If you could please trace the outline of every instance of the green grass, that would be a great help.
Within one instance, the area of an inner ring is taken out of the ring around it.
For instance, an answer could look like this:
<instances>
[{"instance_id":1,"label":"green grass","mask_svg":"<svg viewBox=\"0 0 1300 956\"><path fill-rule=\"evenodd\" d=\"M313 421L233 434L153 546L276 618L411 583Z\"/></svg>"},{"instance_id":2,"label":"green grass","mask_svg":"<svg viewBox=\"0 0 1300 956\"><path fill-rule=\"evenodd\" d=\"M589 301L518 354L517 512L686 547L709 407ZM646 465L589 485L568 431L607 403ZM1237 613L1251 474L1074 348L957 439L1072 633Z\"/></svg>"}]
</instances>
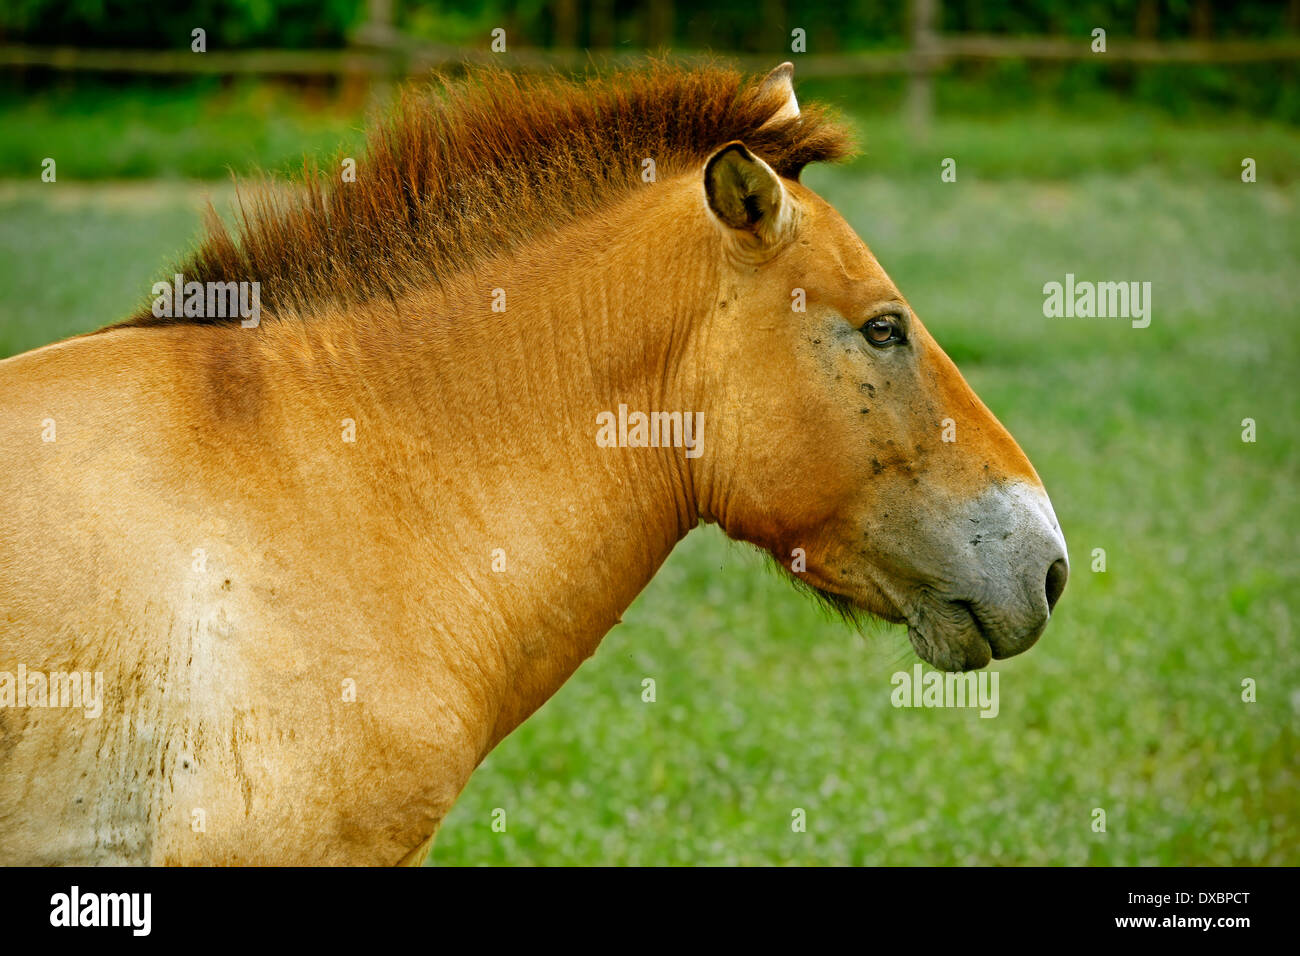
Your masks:
<instances>
[{"instance_id":1,"label":"green grass","mask_svg":"<svg viewBox=\"0 0 1300 956\"><path fill-rule=\"evenodd\" d=\"M1156 166L1168 177L1240 176L1242 158L1255 158L1259 180L1286 184L1300 175L1300 128L1235 112L1219 115L1213 124L1183 122L1152 106L1136 105L1094 92L1067 107L1036 95L1014 119L988 113L1001 88L996 82L964 83L951 76L940 83L940 105L946 102L928 135L918 136L899 119L900 77L799 81L801 99L827 101L846 113L862 128L860 169L896 176L935 176L944 157L957 159L959 179L1068 179L1093 172L1114 175ZM161 87L140 84L118 89L82 85L24 93L0 85L0 177L38 181L45 157L56 159L60 181L142 178L214 179L255 167L284 172L299 168L303 152L329 162L341 147L351 152L360 147L368 100L365 95L296 94L285 88L242 81L223 88L208 80Z\"/></svg>"},{"instance_id":2,"label":"green grass","mask_svg":"<svg viewBox=\"0 0 1300 956\"><path fill-rule=\"evenodd\" d=\"M234 170L244 173L255 167L282 172L299 168L304 153L331 160L340 147L361 144L365 113L364 104L294 94L280 87L244 82L223 89L214 80L159 87L140 83L123 89L75 86L26 95L9 88L0 89L0 177L40 181L43 159L55 159L59 182L135 178L221 179Z\"/></svg>"},{"instance_id":3,"label":"green grass","mask_svg":"<svg viewBox=\"0 0 1300 956\"><path fill-rule=\"evenodd\" d=\"M434 863L1300 864L1296 756L1300 709L1297 611L1300 453L1300 302L1293 292L1300 259L1299 186L1292 172L1248 186L1227 165L1178 159L1105 173L1101 159L1069 178L1013 175L1023 159L1005 160L1004 176L981 176L957 146L959 182L944 185L935 174L874 175L866 164L806 176L849 218L987 403L1017 437L1045 479L1070 543L1074 573L1051 628L1033 651L1000 664L1000 715L989 721L972 711L893 709L890 675L914 662L902 630L882 627L863 637L824 617L746 550L709 529L693 532L569 685L485 760L440 832ZM0 188L0 352L12 352L114 320L142 297L164 258L185 246L195 225L192 190L58 185ZM1072 271L1079 278L1152 281L1152 327L1133 330L1126 321L1043 318L1041 286ZM1027 142L1035 122L971 128L965 143ZM1090 149L1101 158L1129 150L1123 124ZM1196 128L1185 141L1215 146L1218 133ZM1241 680L1258 681L1258 702L1242 703ZM1240 421L1258 422L1258 442L1242 443ZM807 833L791 832L792 809L807 811ZM1107 572L1090 571L1092 549L1106 549ZM657 681L657 702L641 702L644 678ZM1091 830L1093 808L1107 811L1106 833ZM493 809L506 809L507 831L492 831Z\"/></svg>"}]
</instances>

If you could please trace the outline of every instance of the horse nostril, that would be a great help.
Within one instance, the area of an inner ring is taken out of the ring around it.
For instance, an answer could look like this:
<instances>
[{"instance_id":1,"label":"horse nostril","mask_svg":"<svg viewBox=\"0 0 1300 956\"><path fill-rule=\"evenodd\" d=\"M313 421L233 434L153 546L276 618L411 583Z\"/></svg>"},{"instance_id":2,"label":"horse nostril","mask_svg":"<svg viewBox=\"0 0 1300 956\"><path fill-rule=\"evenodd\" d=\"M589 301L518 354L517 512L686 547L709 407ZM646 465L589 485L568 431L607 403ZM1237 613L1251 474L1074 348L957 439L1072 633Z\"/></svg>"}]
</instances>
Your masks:
<instances>
[{"instance_id":1,"label":"horse nostril","mask_svg":"<svg viewBox=\"0 0 1300 956\"><path fill-rule=\"evenodd\" d=\"M1058 559L1049 567L1046 578L1045 591L1049 614L1054 608L1065 588L1068 576L1068 565L1064 559Z\"/></svg>"}]
</instances>

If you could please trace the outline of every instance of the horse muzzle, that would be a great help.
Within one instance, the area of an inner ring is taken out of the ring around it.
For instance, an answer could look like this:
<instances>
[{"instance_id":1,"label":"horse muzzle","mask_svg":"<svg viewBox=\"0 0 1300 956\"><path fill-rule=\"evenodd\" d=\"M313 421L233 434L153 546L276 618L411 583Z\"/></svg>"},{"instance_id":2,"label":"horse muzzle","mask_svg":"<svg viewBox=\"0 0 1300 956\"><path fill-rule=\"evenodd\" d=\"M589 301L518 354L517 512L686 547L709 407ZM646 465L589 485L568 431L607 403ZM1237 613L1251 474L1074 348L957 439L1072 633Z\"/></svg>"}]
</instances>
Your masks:
<instances>
[{"instance_id":1,"label":"horse muzzle","mask_svg":"<svg viewBox=\"0 0 1300 956\"><path fill-rule=\"evenodd\" d=\"M1049 500L1042 488L1019 482L1009 487L995 487L980 495L955 523L962 540L951 544L953 558L941 583L927 588L908 616L908 635L919 657L940 669L958 671L983 667L993 659L1005 659L1030 649L1043 633L1068 581L1069 567L1065 541Z\"/></svg>"}]
</instances>

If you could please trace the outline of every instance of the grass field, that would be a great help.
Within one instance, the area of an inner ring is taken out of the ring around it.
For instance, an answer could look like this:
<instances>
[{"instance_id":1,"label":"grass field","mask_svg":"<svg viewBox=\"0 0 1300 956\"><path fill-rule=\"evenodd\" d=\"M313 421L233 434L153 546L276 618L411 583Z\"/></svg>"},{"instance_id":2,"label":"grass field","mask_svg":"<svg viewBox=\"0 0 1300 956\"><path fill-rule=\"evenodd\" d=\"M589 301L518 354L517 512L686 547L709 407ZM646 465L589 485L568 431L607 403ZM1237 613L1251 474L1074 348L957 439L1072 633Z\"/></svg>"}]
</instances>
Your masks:
<instances>
[{"instance_id":1,"label":"grass field","mask_svg":"<svg viewBox=\"0 0 1300 956\"><path fill-rule=\"evenodd\" d=\"M986 402L1019 440L1047 484L1071 547L1072 579L1046 637L1028 654L999 664L1000 714L987 720L971 710L893 709L890 675L915 661L901 629L880 627L860 637L823 615L764 567L758 556L708 529L693 532L573 681L486 760L440 831L434 863L1300 864L1296 747L1300 721L1300 660L1296 654L1300 454L1300 338L1298 134L1271 128L1256 151L1249 126L1160 130L1166 150L1143 159L1118 118L1085 142L1016 122L943 126L905 170L898 158L806 175L851 221ZM9 354L119 318L194 233L199 186L151 183L86 185L62 178L58 184L0 183L0 354ZM1134 330L1126 320L1044 318L1042 286L1072 273L1081 279L1151 281L1151 327ZM1239 156L1270 156L1255 185L1239 181ZM958 182L940 183L937 156L958 159ZM1257 680L1257 702L1242 702L1242 679ZM657 701L642 703L642 679L656 679ZM1257 442L1242 442L1242 419L1257 422ZM806 833L791 830L793 809L807 811ZM1105 549L1106 572L1091 571L1095 548ZM506 832L492 830L494 808L506 810ZM1106 811L1106 832L1093 832L1094 808ZM888 152L888 124L872 152Z\"/></svg>"}]
</instances>

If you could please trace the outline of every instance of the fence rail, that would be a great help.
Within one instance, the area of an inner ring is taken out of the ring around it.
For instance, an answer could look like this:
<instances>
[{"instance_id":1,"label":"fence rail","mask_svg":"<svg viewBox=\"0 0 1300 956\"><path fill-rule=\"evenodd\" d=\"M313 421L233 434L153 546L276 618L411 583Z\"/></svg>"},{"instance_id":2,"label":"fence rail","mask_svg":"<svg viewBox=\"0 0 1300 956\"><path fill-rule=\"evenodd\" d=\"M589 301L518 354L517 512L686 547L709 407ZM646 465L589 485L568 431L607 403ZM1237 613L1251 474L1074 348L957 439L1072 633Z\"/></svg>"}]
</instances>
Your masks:
<instances>
[{"instance_id":1,"label":"fence rail","mask_svg":"<svg viewBox=\"0 0 1300 956\"><path fill-rule=\"evenodd\" d=\"M0 67L41 67L62 70L165 74L329 75L356 72L393 75L410 75L471 62L494 63L509 67L545 67L580 68L591 63L633 64L650 58L650 53L630 53L625 50L569 50L530 48L497 54L472 48L414 44L380 48L353 47L335 50L245 50L192 53L187 50L131 50L9 44L0 46ZM691 50L666 53L668 59L695 62L720 59L760 70L781 56L795 59L800 76L849 76L934 70L960 59L1099 60L1138 63L1234 63L1300 60L1300 38L1246 41L1149 41L1118 39L1109 41L1105 54L1092 53L1089 38L935 34L911 49L820 54L741 54Z\"/></svg>"},{"instance_id":2,"label":"fence rail","mask_svg":"<svg viewBox=\"0 0 1300 956\"><path fill-rule=\"evenodd\" d=\"M955 61L1005 58L1050 61L1104 60L1109 63L1182 63L1231 64L1300 60L1300 36L1269 40L1153 41L1117 38L1108 41L1105 54L1093 53L1091 37L1014 37L997 35L941 34L933 30L936 0L913 0L908 49L820 54L730 54L693 50L666 53L667 58L681 63L726 61L756 72L769 70L780 57L791 57L803 77L847 77L902 73L910 76L906 110L917 129L927 126L933 109L932 76ZM416 43L387 32L387 42L335 50L247 50L194 53L187 50L123 50L54 46L0 45L0 68L46 68L58 70L177 75L363 76L390 79L427 74L431 70L453 68L468 63L490 63L514 69L580 69L595 64L626 66L644 62L650 55L622 50L518 49L496 54L483 49Z\"/></svg>"}]
</instances>

